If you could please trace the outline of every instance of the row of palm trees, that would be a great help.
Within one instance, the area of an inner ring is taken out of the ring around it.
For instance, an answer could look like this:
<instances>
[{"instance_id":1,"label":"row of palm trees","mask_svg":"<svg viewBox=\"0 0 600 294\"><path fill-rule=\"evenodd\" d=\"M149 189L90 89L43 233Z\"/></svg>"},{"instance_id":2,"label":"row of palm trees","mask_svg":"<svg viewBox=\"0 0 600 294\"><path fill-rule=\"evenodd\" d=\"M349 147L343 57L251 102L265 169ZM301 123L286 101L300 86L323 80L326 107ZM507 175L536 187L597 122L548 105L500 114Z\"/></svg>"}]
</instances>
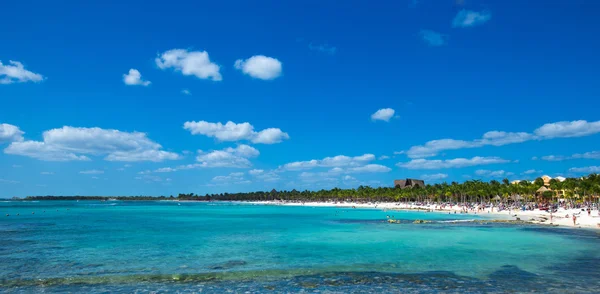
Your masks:
<instances>
[{"instance_id":1,"label":"row of palm trees","mask_svg":"<svg viewBox=\"0 0 600 294\"><path fill-rule=\"evenodd\" d=\"M545 184L543 178L538 178L533 181L522 181L512 184L507 178L501 181L493 180L486 182L479 180L470 180L462 183L454 182L448 183L428 184L423 187L417 186L410 188L402 189L398 187L377 187L361 186L355 189L346 189L334 188L330 190L306 191L293 190L289 191L252 192L248 193L226 193L192 197L179 196L180 199L201 199L245 201L283 200L300 201L387 201L391 202L412 201L471 202L494 201L521 201L525 202L536 201L556 201L561 198L572 202L597 201L600 194L600 176L592 174L586 177L576 178L568 178L562 182L555 179L550 180L548 187L552 191L547 191L543 193L537 193L538 189Z\"/></svg>"}]
</instances>

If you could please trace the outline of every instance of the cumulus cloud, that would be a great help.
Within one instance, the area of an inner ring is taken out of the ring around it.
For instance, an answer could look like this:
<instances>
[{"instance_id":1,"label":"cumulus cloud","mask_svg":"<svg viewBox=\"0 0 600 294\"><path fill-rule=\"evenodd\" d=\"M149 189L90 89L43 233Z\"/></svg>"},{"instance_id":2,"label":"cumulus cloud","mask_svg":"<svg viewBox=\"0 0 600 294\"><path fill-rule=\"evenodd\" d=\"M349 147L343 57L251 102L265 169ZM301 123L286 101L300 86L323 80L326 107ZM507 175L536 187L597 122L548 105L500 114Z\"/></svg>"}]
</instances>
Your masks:
<instances>
[{"instance_id":1,"label":"cumulus cloud","mask_svg":"<svg viewBox=\"0 0 600 294\"><path fill-rule=\"evenodd\" d=\"M25 141L21 142L14 142L4 149L4 154L18 155L25 156L45 161L88 161L91 159L84 155L79 155L64 149L59 146L50 145L44 142L32 141Z\"/></svg>"},{"instance_id":2,"label":"cumulus cloud","mask_svg":"<svg viewBox=\"0 0 600 294\"><path fill-rule=\"evenodd\" d=\"M244 173L242 172L235 172L225 176L217 176L213 177L211 181L214 182L222 184L248 184L252 182L244 178Z\"/></svg>"},{"instance_id":3,"label":"cumulus cloud","mask_svg":"<svg viewBox=\"0 0 600 294\"><path fill-rule=\"evenodd\" d=\"M436 173L438 174L424 174L419 177L425 181L433 181L433 182L441 180L448 178L448 174L440 173Z\"/></svg>"},{"instance_id":4,"label":"cumulus cloud","mask_svg":"<svg viewBox=\"0 0 600 294\"><path fill-rule=\"evenodd\" d=\"M375 121L375 120L379 120L389 122L390 119L394 116L395 112L395 110L390 108L384 108L378 110L374 113L371 115L371 119Z\"/></svg>"},{"instance_id":5,"label":"cumulus cloud","mask_svg":"<svg viewBox=\"0 0 600 294\"><path fill-rule=\"evenodd\" d=\"M528 170L522 173L523 175L527 175L536 174L542 173L542 171L540 170L531 169L529 170Z\"/></svg>"},{"instance_id":6,"label":"cumulus cloud","mask_svg":"<svg viewBox=\"0 0 600 294\"><path fill-rule=\"evenodd\" d=\"M151 82L150 81L146 81L141 78L141 73L136 69L130 69L128 73L123 75L123 80L126 85L138 85L147 86L151 84Z\"/></svg>"},{"instance_id":7,"label":"cumulus cloud","mask_svg":"<svg viewBox=\"0 0 600 294\"><path fill-rule=\"evenodd\" d=\"M239 59L235 61L234 67L239 70L248 75L254 78L265 80L271 80L281 76L282 72L282 63L278 60L274 58L261 55L257 55L249 58L245 60Z\"/></svg>"},{"instance_id":8,"label":"cumulus cloud","mask_svg":"<svg viewBox=\"0 0 600 294\"><path fill-rule=\"evenodd\" d=\"M515 174L511 172L507 172L503 170L492 171L490 170L476 170L475 173L476 175L486 177L505 177L510 176Z\"/></svg>"},{"instance_id":9,"label":"cumulus cloud","mask_svg":"<svg viewBox=\"0 0 600 294\"><path fill-rule=\"evenodd\" d=\"M3 64L0 60L0 84L7 84L29 82L39 82L44 80L43 76L25 69L23 64L17 61L9 60L9 64Z\"/></svg>"},{"instance_id":10,"label":"cumulus cloud","mask_svg":"<svg viewBox=\"0 0 600 294\"><path fill-rule=\"evenodd\" d=\"M457 28L464 28L476 26L481 25L485 23L491 19L491 13L488 11L477 12L463 9L464 10L459 11L455 17L452 22L452 27Z\"/></svg>"},{"instance_id":11,"label":"cumulus cloud","mask_svg":"<svg viewBox=\"0 0 600 294\"><path fill-rule=\"evenodd\" d=\"M17 142L22 141L24 140L23 136L24 132L22 131L16 126L9 124L4 123L0 124L0 144L10 142Z\"/></svg>"},{"instance_id":12,"label":"cumulus cloud","mask_svg":"<svg viewBox=\"0 0 600 294\"><path fill-rule=\"evenodd\" d=\"M191 95L191 92L187 89L182 89L181 92L182 94L187 95Z\"/></svg>"},{"instance_id":13,"label":"cumulus cloud","mask_svg":"<svg viewBox=\"0 0 600 294\"><path fill-rule=\"evenodd\" d=\"M183 49L174 49L164 52L155 59L156 65L162 70L171 68L182 73L182 74L187 76L192 75L200 79L209 79L215 81L221 81L222 77L220 73L220 66L212 62L211 61L207 52L205 51L190 51Z\"/></svg>"},{"instance_id":14,"label":"cumulus cloud","mask_svg":"<svg viewBox=\"0 0 600 294\"><path fill-rule=\"evenodd\" d=\"M261 169L253 169L248 172L252 177L258 180L266 182L274 182L280 180L280 178L279 174L275 171L271 170L272 171L265 171Z\"/></svg>"},{"instance_id":15,"label":"cumulus cloud","mask_svg":"<svg viewBox=\"0 0 600 294\"><path fill-rule=\"evenodd\" d=\"M252 163L248 159L256 157L260 154L259 151L252 147L247 145L240 145L235 148L230 147L222 150L216 150L209 152L198 151L198 155L196 159L199 163L195 167L219 167L242 168L252 167Z\"/></svg>"},{"instance_id":16,"label":"cumulus cloud","mask_svg":"<svg viewBox=\"0 0 600 294\"><path fill-rule=\"evenodd\" d=\"M420 35L424 42L425 42L431 46L441 46L445 44L447 36L441 34L437 32L430 30L420 30Z\"/></svg>"},{"instance_id":17,"label":"cumulus cloud","mask_svg":"<svg viewBox=\"0 0 600 294\"><path fill-rule=\"evenodd\" d=\"M317 167L355 167L364 165L369 162L374 160L375 156L372 154L364 154L364 155L352 157L341 155L336 156L332 157L326 157L320 160L298 161L285 164L280 169L289 171L298 170L311 169Z\"/></svg>"},{"instance_id":18,"label":"cumulus cloud","mask_svg":"<svg viewBox=\"0 0 600 294\"><path fill-rule=\"evenodd\" d=\"M578 137L592 135L600 132L600 121L593 122L589 122L582 120L577 121L550 123L544 125L530 133L524 132L515 132L491 131L483 134L482 138L473 140L440 139L427 142L423 145L414 146L405 152L409 158L422 158L434 156L445 150L453 150L469 148L476 148L486 146L501 146L511 144L520 143L533 140L544 140L556 138Z\"/></svg>"},{"instance_id":19,"label":"cumulus cloud","mask_svg":"<svg viewBox=\"0 0 600 294\"><path fill-rule=\"evenodd\" d=\"M8 154L21 155L47 161L61 161L90 160L89 156L99 156L106 155L105 160L112 161L157 161L180 159L178 154L160 150L162 146L146 137L146 133L136 132L125 132L111 129L87 128L64 126L63 128L51 129L43 133L43 141L31 141L13 142L3 151Z\"/></svg>"},{"instance_id":20,"label":"cumulus cloud","mask_svg":"<svg viewBox=\"0 0 600 294\"><path fill-rule=\"evenodd\" d=\"M273 144L282 142L284 140L289 139L289 135L278 128L269 128L258 132L254 131L254 127L250 123L246 122L237 124L229 120L226 124L219 123L221 122L214 123L203 121L189 121L184 123L184 129L188 130L194 135L204 135L209 137L213 137L220 141L238 141L245 140L259 144Z\"/></svg>"},{"instance_id":21,"label":"cumulus cloud","mask_svg":"<svg viewBox=\"0 0 600 294\"><path fill-rule=\"evenodd\" d=\"M511 161L496 157L474 157L469 159L467 158L458 158L446 160L436 160L418 159L414 159L408 162L402 162L397 164L398 168L399 167L410 169L439 169L456 168L460 168L472 166L492 164L506 163Z\"/></svg>"},{"instance_id":22,"label":"cumulus cloud","mask_svg":"<svg viewBox=\"0 0 600 294\"><path fill-rule=\"evenodd\" d=\"M385 160L390 158L390 157L386 155L383 155L379 157L378 160Z\"/></svg>"},{"instance_id":23,"label":"cumulus cloud","mask_svg":"<svg viewBox=\"0 0 600 294\"><path fill-rule=\"evenodd\" d=\"M600 166L589 166L587 167L570 168L569 171L569 172L578 173L600 173Z\"/></svg>"},{"instance_id":24,"label":"cumulus cloud","mask_svg":"<svg viewBox=\"0 0 600 294\"><path fill-rule=\"evenodd\" d=\"M555 138L559 138L578 137L590 135L595 134L600 132L600 121L590 122L583 120L579 120L575 121L564 121L546 124L542 126L534 131L535 135L539 136L539 137L548 139Z\"/></svg>"},{"instance_id":25,"label":"cumulus cloud","mask_svg":"<svg viewBox=\"0 0 600 294\"><path fill-rule=\"evenodd\" d=\"M251 175L259 175L264 173L264 170L260 169L253 169L248 172Z\"/></svg>"}]
</instances>

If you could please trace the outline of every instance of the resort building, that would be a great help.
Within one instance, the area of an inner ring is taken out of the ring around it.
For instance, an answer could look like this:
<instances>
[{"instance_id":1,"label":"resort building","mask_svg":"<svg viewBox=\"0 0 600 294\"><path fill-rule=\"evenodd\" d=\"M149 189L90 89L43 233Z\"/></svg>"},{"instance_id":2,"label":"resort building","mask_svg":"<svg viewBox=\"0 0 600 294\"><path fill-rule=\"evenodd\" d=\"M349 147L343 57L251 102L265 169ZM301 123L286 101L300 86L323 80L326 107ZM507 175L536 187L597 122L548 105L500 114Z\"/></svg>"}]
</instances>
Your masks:
<instances>
[{"instance_id":1,"label":"resort building","mask_svg":"<svg viewBox=\"0 0 600 294\"><path fill-rule=\"evenodd\" d=\"M398 187L402 189L406 188L421 187L425 187L425 184L423 180L413 179L403 179L401 180L394 180L394 187Z\"/></svg>"}]
</instances>

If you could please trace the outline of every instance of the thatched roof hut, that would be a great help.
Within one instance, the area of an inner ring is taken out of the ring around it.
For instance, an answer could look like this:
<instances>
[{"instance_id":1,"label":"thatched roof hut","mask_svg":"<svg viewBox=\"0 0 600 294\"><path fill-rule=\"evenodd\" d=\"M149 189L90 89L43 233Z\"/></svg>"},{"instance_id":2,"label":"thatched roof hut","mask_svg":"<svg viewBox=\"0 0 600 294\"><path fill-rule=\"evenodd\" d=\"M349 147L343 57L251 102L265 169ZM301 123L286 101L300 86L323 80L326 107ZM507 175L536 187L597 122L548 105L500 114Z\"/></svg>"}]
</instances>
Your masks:
<instances>
[{"instance_id":1,"label":"thatched roof hut","mask_svg":"<svg viewBox=\"0 0 600 294\"><path fill-rule=\"evenodd\" d=\"M540 187L536 192L537 193L543 193L547 191L552 191L552 190L544 186Z\"/></svg>"}]
</instances>

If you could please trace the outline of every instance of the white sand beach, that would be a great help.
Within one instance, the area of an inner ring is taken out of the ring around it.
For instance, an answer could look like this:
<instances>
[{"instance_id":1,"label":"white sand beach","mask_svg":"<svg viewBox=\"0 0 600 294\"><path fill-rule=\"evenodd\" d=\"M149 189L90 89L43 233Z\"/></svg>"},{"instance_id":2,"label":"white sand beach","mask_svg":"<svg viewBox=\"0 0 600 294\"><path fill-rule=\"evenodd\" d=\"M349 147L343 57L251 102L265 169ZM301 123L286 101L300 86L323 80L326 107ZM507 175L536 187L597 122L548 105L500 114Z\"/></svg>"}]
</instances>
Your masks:
<instances>
[{"instance_id":1,"label":"white sand beach","mask_svg":"<svg viewBox=\"0 0 600 294\"><path fill-rule=\"evenodd\" d=\"M460 205L451 206L447 205L443 207L435 204L421 205L410 203L384 202L359 203L351 202L301 202L279 201L257 201L248 203L263 205L307 206L318 207L335 207L358 208L369 208L387 210L419 210L443 212L451 212L484 215L494 218L515 220L518 218L523 221L539 224L563 227L600 229L600 215L598 210L593 210L590 215L581 209L565 209L559 208L557 212L551 214L547 211L535 210L508 210L498 211L498 207L486 208L478 211L476 209L464 211L464 207ZM572 217L574 213L577 217L574 225Z\"/></svg>"}]
</instances>

